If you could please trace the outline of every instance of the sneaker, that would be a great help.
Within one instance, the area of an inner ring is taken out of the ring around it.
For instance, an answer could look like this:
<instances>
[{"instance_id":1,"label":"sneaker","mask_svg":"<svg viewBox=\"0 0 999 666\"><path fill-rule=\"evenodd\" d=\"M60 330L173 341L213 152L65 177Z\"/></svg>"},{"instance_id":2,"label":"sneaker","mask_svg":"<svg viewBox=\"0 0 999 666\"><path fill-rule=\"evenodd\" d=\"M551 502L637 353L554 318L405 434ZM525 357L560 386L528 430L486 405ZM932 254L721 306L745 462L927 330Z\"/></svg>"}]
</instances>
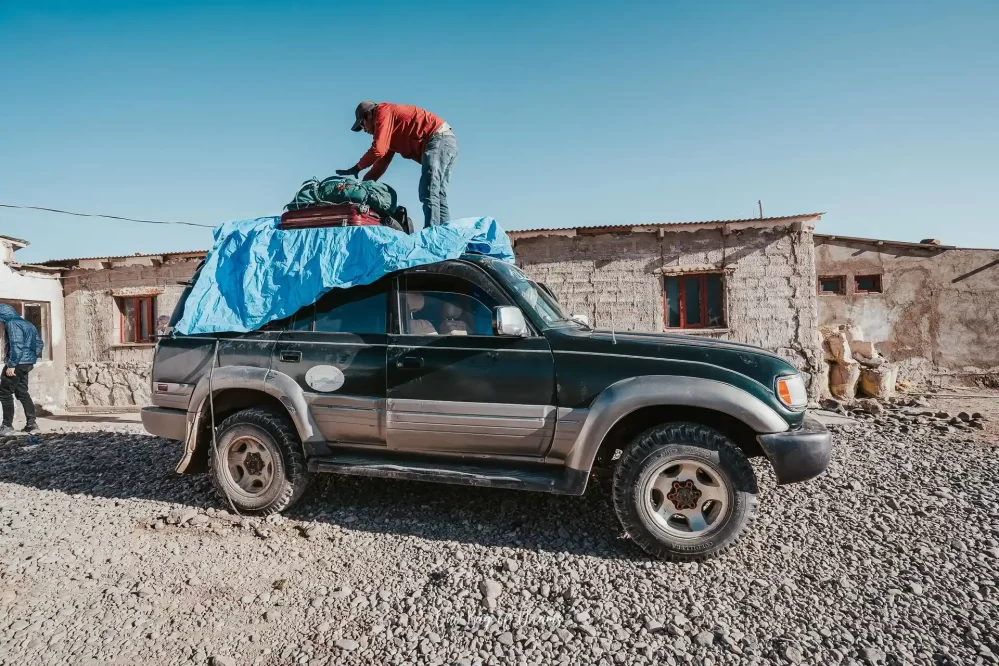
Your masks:
<instances>
[{"instance_id":1,"label":"sneaker","mask_svg":"<svg viewBox=\"0 0 999 666\"><path fill-rule=\"evenodd\" d=\"M32 422L25 425L21 432L28 433L36 433L41 431L39 427L36 422Z\"/></svg>"},{"instance_id":2,"label":"sneaker","mask_svg":"<svg viewBox=\"0 0 999 666\"><path fill-rule=\"evenodd\" d=\"M5 426L0 426L0 437L6 437L15 435L18 433L10 426L3 425Z\"/></svg>"}]
</instances>

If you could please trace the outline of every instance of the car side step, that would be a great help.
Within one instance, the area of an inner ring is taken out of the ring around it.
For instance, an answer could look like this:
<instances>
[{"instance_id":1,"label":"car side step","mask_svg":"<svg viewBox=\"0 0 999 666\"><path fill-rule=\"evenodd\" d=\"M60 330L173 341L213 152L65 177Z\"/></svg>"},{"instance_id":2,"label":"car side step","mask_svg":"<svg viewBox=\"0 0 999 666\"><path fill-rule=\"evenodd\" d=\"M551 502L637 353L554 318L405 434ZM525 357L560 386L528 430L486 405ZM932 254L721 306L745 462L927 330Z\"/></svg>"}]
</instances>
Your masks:
<instances>
[{"instance_id":1,"label":"car side step","mask_svg":"<svg viewBox=\"0 0 999 666\"><path fill-rule=\"evenodd\" d=\"M336 452L332 455L309 458L308 463L309 472L316 472L410 480L535 491L559 494L581 495L585 490L588 473L566 468L535 465L520 468L516 467L469 463L467 460L458 462L452 460L419 458L394 454L381 455L366 453Z\"/></svg>"}]
</instances>

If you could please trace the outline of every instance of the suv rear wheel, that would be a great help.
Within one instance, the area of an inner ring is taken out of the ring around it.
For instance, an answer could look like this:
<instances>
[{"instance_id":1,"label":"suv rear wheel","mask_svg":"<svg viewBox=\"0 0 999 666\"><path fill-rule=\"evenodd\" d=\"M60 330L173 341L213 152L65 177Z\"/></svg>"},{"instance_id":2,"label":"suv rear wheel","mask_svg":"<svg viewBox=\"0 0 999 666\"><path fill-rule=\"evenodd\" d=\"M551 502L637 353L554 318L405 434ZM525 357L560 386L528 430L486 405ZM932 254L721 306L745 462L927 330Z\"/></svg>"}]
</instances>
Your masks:
<instances>
[{"instance_id":1,"label":"suv rear wheel","mask_svg":"<svg viewBox=\"0 0 999 666\"><path fill-rule=\"evenodd\" d=\"M231 415L220 425L217 440L218 449L209 454L209 469L217 492L225 504L231 502L238 512L265 515L281 512L292 504L304 493L309 481L299 439L288 417L263 408L250 408Z\"/></svg>"},{"instance_id":2,"label":"suv rear wheel","mask_svg":"<svg viewBox=\"0 0 999 666\"><path fill-rule=\"evenodd\" d=\"M615 510L624 529L643 550L656 557L677 561L699 561L724 553L739 539L750 522L755 518L757 486L755 476L748 459L732 441L712 428L697 423L668 423L654 427L638 436L623 453L615 472L613 492Z\"/></svg>"}]
</instances>

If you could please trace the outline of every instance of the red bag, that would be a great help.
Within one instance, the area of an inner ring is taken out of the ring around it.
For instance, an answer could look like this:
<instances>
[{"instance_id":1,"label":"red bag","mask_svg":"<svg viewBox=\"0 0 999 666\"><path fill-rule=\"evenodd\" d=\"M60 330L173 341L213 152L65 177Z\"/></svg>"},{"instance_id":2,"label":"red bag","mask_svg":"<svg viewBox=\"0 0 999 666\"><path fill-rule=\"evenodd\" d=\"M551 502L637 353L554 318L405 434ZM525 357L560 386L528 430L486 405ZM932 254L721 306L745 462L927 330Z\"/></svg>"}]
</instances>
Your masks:
<instances>
[{"instance_id":1,"label":"red bag","mask_svg":"<svg viewBox=\"0 0 999 666\"><path fill-rule=\"evenodd\" d=\"M382 224L382 220L370 211L367 206L360 206L350 203L341 203L301 209L294 211L288 211L283 214L278 228L286 230L306 228L325 227L377 226Z\"/></svg>"}]
</instances>

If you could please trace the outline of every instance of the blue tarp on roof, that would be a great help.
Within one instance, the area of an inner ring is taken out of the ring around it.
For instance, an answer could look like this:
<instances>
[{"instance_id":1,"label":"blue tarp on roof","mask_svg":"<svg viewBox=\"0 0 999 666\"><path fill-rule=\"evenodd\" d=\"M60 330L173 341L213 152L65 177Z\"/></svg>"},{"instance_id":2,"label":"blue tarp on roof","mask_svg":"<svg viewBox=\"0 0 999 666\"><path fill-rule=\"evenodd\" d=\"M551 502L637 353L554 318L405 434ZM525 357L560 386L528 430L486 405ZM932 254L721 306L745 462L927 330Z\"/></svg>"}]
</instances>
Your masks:
<instances>
[{"instance_id":1,"label":"blue tarp on roof","mask_svg":"<svg viewBox=\"0 0 999 666\"><path fill-rule=\"evenodd\" d=\"M258 329L268 323L292 315L302 307L315 302L330 289L369 284L394 271L456 258L467 251L483 254L512 262L514 258L511 241L493 218L462 218L410 235L385 227L314 228L285 231L278 229L279 217L266 217L227 223L215 229L213 246L186 302L182 317L175 326L176 332L186 335L225 332L244 332Z\"/></svg>"}]
</instances>

